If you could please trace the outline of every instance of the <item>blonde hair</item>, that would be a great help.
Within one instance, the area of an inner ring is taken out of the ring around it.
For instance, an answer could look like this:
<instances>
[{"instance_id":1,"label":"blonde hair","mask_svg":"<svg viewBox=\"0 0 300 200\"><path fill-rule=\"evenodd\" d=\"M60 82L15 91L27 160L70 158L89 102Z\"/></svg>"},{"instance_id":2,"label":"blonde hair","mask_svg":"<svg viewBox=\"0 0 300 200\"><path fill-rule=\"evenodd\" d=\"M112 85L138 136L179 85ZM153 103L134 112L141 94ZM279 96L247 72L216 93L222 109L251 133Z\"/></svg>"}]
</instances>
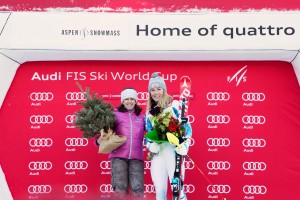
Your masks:
<instances>
[{"instance_id":1,"label":"blonde hair","mask_svg":"<svg viewBox=\"0 0 300 200\"><path fill-rule=\"evenodd\" d=\"M162 108L167 108L169 104L170 104L173 99L172 96L169 95L166 91L167 90L163 90L163 94L162 98L158 103L157 101L157 106L161 107ZM151 94L149 91L149 97L147 103L147 110L150 110L151 108L151 103L153 100L151 96Z\"/></svg>"}]
</instances>

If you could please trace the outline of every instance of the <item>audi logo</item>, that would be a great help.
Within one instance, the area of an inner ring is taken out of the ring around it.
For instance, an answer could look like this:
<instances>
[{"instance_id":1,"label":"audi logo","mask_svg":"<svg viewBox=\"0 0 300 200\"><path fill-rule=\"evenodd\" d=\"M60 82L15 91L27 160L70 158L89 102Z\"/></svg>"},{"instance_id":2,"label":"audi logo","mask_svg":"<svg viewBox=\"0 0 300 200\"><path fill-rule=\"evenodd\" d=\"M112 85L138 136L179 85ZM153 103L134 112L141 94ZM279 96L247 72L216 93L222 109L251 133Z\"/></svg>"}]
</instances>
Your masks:
<instances>
[{"instance_id":1,"label":"audi logo","mask_svg":"<svg viewBox=\"0 0 300 200\"><path fill-rule=\"evenodd\" d=\"M209 161L207 164L207 168L210 170L229 170L231 165L230 164L228 161Z\"/></svg>"},{"instance_id":2,"label":"audi logo","mask_svg":"<svg viewBox=\"0 0 300 200\"><path fill-rule=\"evenodd\" d=\"M189 138L190 144L190 146L193 146L195 144L195 140L193 138Z\"/></svg>"},{"instance_id":3,"label":"audi logo","mask_svg":"<svg viewBox=\"0 0 300 200\"><path fill-rule=\"evenodd\" d=\"M184 183L183 188L186 194L187 193L193 193L195 190L195 186L191 184L185 184Z\"/></svg>"},{"instance_id":4,"label":"audi logo","mask_svg":"<svg viewBox=\"0 0 300 200\"><path fill-rule=\"evenodd\" d=\"M50 185L30 185L28 188L28 193L31 194L47 194L51 192L52 188Z\"/></svg>"},{"instance_id":5,"label":"audi logo","mask_svg":"<svg viewBox=\"0 0 300 200\"><path fill-rule=\"evenodd\" d=\"M52 146L53 142L51 138L31 138L29 141L29 145L32 147L48 147Z\"/></svg>"},{"instance_id":6,"label":"audi logo","mask_svg":"<svg viewBox=\"0 0 300 200\"><path fill-rule=\"evenodd\" d=\"M266 170L266 164L263 162L244 162L243 165L243 169L245 170L249 170L262 171Z\"/></svg>"},{"instance_id":7,"label":"audi logo","mask_svg":"<svg viewBox=\"0 0 300 200\"><path fill-rule=\"evenodd\" d=\"M247 115L246 115L244 117L243 115L242 122L245 124L264 124L266 120L264 116Z\"/></svg>"},{"instance_id":8,"label":"audi logo","mask_svg":"<svg viewBox=\"0 0 300 200\"><path fill-rule=\"evenodd\" d=\"M225 193L227 194L228 193L232 190L231 189L229 185L208 185L207 187L207 191L210 193L219 193L217 194Z\"/></svg>"},{"instance_id":9,"label":"audi logo","mask_svg":"<svg viewBox=\"0 0 300 200\"><path fill-rule=\"evenodd\" d=\"M245 185L243 188L243 192L246 194L266 194L267 190L268 189L264 186L254 185Z\"/></svg>"},{"instance_id":10,"label":"audi logo","mask_svg":"<svg viewBox=\"0 0 300 200\"><path fill-rule=\"evenodd\" d=\"M242 95L242 99L245 101L264 101L265 99L265 94L261 93L243 93Z\"/></svg>"},{"instance_id":11,"label":"audi logo","mask_svg":"<svg viewBox=\"0 0 300 200\"><path fill-rule=\"evenodd\" d=\"M85 100L86 98L86 94L81 92L67 92L65 96L68 101L78 101Z\"/></svg>"},{"instance_id":12,"label":"audi logo","mask_svg":"<svg viewBox=\"0 0 300 200\"><path fill-rule=\"evenodd\" d=\"M185 170L186 169L190 169L188 170L194 169L195 166L194 166L193 162L189 161L184 160L186 161L183 162Z\"/></svg>"},{"instance_id":13,"label":"audi logo","mask_svg":"<svg viewBox=\"0 0 300 200\"><path fill-rule=\"evenodd\" d=\"M225 92L208 92L206 96L209 101L227 101L231 98L230 97L229 93Z\"/></svg>"},{"instance_id":14,"label":"audi logo","mask_svg":"<svg viewBox=\"0 0 300 200\"><path fill-rule=\"evenodd\" d=\"M151 167L151 161L144 161L144 169L150 169Z\"/></svg>"},{"instance_id":15,"label":"audi logo","mask_svg":"<svg viewBox=\"0 0 300 200\"><path fill-rule=\"evenodd\" d=\"M74 124L73 123L76 119L76 115L67 115L65 118L66 123L70 124Z\"/></svg>"},{"instance_id":16,"label":"audi logo","mask_svg":"<svg viewBox=\"0 0 300 200\"><path fill-rule=\"evenodd\" d=\"M155 193L155 186L151 184L144 184L144 192L147 193Z\"/></svg>"},{"instance_id":17,"label":"audi logo","mask_svg":"<svg viewBox=\"0 0 300 200\"><path fill-rule=\"evenodd\" d=\"M111 169L111 162L109 161L101 161L100 164L100 168L103 169Z\"/></svg>"},{"instance_id":18,"label":"audi logo","mask_svg":"<svg viewBox=\"0 0 300 200\"><path fill-rule=\"evenodd\" d=\"M191 124L195 121L195 117L192 115L188 115L187 118L188 118L188 122Z\"/></svg>"},{"instance_id":19,"label":"audi logo","mask_svg":"<svg viewBox=\"0 0 300 200\"><path fill-rule=\"evenodd\" d=\"M230 140L227 138L208 138L207 141L207 145L213 147L228 147L230 144Z\"/></svg>"},{"instance_id":20,"label":"audi logo","mask_svg":"<svg viewBox=\"0 0 300 200\"><path fill-rule=\"evenodd\" d=\"M39 161L35 162L30 162L28 166L30 170L50 170L52 167L52 163L48 161Z\"/></svg>"},{"instance_id":21,"label":"audi logo","mask_svg":"<svg viewBox=\"0 0 300 200\"><path fill-rule=\"evenodd\" d=\"M147 92L138 92L137 95L138 101L142 101L140 100L145 101L148 99L149 95L149 93Z\"/></svg>"},{"instance_id":22,"label":"audi logo","mask_svg":"<svg viewBox=\"0 0 300 200\"><path fill-rule=\"evenodd\" d=\"M65 141L65 145L68 146L87 146L88 144L88 139L86 138L67 138Z\"/></svg>"},{"instance_id":23,"label":"audi logo","mask_svg":"<svg viewBox=\"0 0 300 200\"><path fill-rule=\"evenodd\" d=\"M88 187L84 184L68 184L64 186L64 189L65 193L86 193L88 189Z\"/></svg>"},{"instance_id":24,"label":"audi logo","mask_svg":"<svg viewBox=\"0 0 300 200\"><path fill-rule=\"evenodd\" d=\"M243 146L246 147L265 147L266 145L266 141L264 139L252 138L245 138L242 142Z\"/></svg>"},{"instance_id":25,"label":"audi logo","mask_svg":"<svg viewBox=\"0 0 300 200\"><path fill-rule=\"evenodd\" d=\"M32 92L30 95L30 99L33 101L49 101L53 100L54 97L53 93L49 92Z\"/></svg>"},{"instance_id":26,"label":"audi logo","mask_svg":"<svg viewBox=\"0 0 300 200\"><path fill-rule=\"evenodd\" d=\"M84 170L88 168L88 163L85 161L66 161L64 165L65 169L70 170Z\"/></svg>"},{"instance_id":27,"label":"audi logo","mask_svg":"<svg viewBox=\"0 0 300 200\"><path fill-rule=\"evenodd\" d=\"M100 185L100 192L105 193L112 193L113 192L113 188L111 184L104 184Z\"/></svg>"},{"instance_id":28,"label":"audi logo","mask_svg":"<svg viewBox=\"0 0 300 200\"><path fill-rule=\"evenodd\" d=\"M33 124L51 124L53 121L53 117L50 115L34 115L30 116L30 122Z\"/></svg>"},{"instance_id":29,"label":"audi logo","mask_svg":"<svg viewBox=\"0 0 300 200\"><path fill-rule=\"evenodd\" d=\"M182 138L186 140L191 144L188 146L194 146L195 142L196 141L192 138L188 137L184 138Z\"/></svg>"},{"instance_id":30,"label":"audi logo","mask_svg":"<svg viewBox=\"0 0 300 200\"><path fill-rule=\"evenodd\" d=\"M230 121L230 117L227 115L208 115L207 118L207 122L209 123L224 124L228 124Z\"/></svg>"}]
</instances>

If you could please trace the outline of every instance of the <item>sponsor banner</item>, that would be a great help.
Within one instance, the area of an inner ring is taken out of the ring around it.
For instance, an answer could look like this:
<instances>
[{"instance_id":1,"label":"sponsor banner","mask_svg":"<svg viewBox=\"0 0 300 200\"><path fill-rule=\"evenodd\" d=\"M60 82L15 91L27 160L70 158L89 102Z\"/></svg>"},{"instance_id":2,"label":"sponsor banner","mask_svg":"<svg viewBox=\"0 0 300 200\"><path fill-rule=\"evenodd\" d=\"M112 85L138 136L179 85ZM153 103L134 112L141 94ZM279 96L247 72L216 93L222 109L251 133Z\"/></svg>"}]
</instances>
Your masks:
<instances>
[{"instance_id":1,"label":"sponsor banner","mask_svg":"<svg viewBox=\"0 0 300 200\"><path fill-rule=\"evenodd\" d=\"M111 184L111 163L107 155L98 154L94 139L83 138L81 132L72 125L75 119L74 113L81 108L80 102L86 101L77 85L78 81L83 88L88 87L116 108L120 103L120 93L124 87L134 87L138 92L138 104L145 112L148 95L147 86L152 73L156 71L163 77L167 85L168 93L175 99L179 99L179 81L182 76L188 76L193 83L193 90L190 96L189 112L188 119L192 126L193 132L189 154L193 161L186 158L184 164L186 171L184 189L189 199L217 199L223 196L229 199L253 199L257 200L272 199L293 199L299 188L300 176L297 176L300 157L297 148L299 141L299 131L300 101L299 87L291 65L283 62L167 62L89 61L73 62L29 62L21 66L3 104L0 114L1 127L0 136L1 164L15 200L38 199L75 199L112 198L113 192ZM155 191L150 175L151 161L145 160L144 164L145 172L145 198L154 199ZM197 169L200 168L212 184L207 183L206 179ZM144 143L144 154L146 159L147 150ZM170 189L167 198L172 198Z\"/></svg>"},{"instance_id":2,"label":"sponsor banner","mask_svg":"<svg viewBox=\"0 0 300 200\"><path fill-rule=\"evenodd\" d=\"M1 43L1 48L9 49L62 50L84 50L89 51L110 50L125 51L148 50L180 50L184 51L201 50L232 50L236 49L243 50L257 49L270 50L298 50L299 46L300 28L298 21L300 17L300 13L287 13L281 12L271 13L256 12L246 13L220 13L192 14L162 14L128 13L62 13L40 12L36 13L20 12L18 13L12 13L4 28L0 39Z\"/></svg>"}]
</instances>

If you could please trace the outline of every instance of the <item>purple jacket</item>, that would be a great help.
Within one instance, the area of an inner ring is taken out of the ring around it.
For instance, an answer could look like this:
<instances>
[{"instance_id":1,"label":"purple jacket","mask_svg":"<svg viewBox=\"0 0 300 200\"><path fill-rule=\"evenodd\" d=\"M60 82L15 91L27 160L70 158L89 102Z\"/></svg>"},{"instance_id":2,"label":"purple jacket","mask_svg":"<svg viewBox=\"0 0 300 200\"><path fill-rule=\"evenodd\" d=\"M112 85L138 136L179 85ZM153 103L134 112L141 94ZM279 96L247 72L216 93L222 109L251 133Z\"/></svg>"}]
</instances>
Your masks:
<instances>
[{"instance_id":1,"label":"purple jacket","mask_svg":"<svg viewBox=\"0 0 300 200\"><path fill-rule=\"evenodd\" d=\"M135 111L121 112L117 111L119 110L115 110L114 113L116 117L115 123L114 125L116 134L127 137L127 141L121 146L109 154L109 159L117 157L120 158L144 160L143 146L143 142L145 127L145 115L141 113L138 117L134 112Z\"/></svg>"}]
</instances>

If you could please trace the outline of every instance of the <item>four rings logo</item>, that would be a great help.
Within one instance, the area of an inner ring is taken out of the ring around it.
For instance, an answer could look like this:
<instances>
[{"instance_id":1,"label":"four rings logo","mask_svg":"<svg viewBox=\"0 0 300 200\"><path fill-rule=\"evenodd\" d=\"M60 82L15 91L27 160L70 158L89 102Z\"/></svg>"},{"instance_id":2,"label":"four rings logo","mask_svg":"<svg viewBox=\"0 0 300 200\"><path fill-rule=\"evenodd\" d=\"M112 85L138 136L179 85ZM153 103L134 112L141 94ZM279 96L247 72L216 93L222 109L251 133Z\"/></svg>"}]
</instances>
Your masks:
<instances>
[{"instance_id":1,"label":"four rings logo","mask_svg":"<svg viewBox=\"0 0 300 200\"><path fill-rule=\"evenodd\" d=\"M64 186L64 189L65 193L86 193L88 189L88 187L84 184L68 184Z\"/></svg>"},{"instance_id":2,"label":"four rings logo","mask_svg":"<svg viewBox=\"0 0 300 200\"><path fill-rule=\"evenodd\" d=\"M246 194L266 194L267 190L268 189L264 186L254 185L245 185L243 188L243 192Z\"/></svg>"},{"instance_id":3,"label":"four rings logo","mask_svg":"<svg viewBox=\"0 0 300 200\"><path fill-rule=\"evenodd\" d=\"M250 138L245 138L242 142L243 146L246 147L265 147L266 145L266 141L264 139Z\"/></svg>"},{"instance_id":4,"label":"four rings logo","mask_svg":"<svg viewBox=\"0 0 300 200\"><path fill-rule=\"evenodd\" d=\"M87 146L88 144L88 139L86 138L67 138L65 141L65 145L68 146Z\"/></svg>"},{"instance_id":5,"label":"four rings logo","mask_svg":"<svg viewBox=\"0 0 300 200\"><path fill-rule=\"evenodd\" d=\"M242 122L245 124L264 124L266 120L264 116L248 115L246 115L242 117Z\"/></svg>"},{"instance_id":6,"label":"four rings logo","mask_svg":"<svg viewBox=\"0 0 300 200\"><path fill-rule=\"evenodd\" d=\"M266 164L263 162L244 162L243 165L243 169L245 170L249 170L262 171L266 170Z\"/></svg>"},{"instance_id":7,"label":"four rings logo","mask_svg":"<svg viewBox=\"0 0 300 200\"><path fill-rule=\"evenodd\" d=\"M230 168L230 163L227 161L209 161L207 164L207 168L210 170L229 170Z\"/></svg>"},{"instance_id":8,"label":"four rings logo","mask_svg":"<svg viewBox=\"0 0 300 200\"><path fill-rule=\"evenodd\" d=\"M230 144L230 140L227 138L208 138L207 141L207 145L211 147L228 147Z\"/></svg>"},{"instance_id":9,"label":"four rings logo","mask_svg":"<svg viewBox=\"0 0 300 200\"><path fill-rule=\"evenodd\" d=\"M231 190L230 186L228 185L208 185L207 187L207 191L210 193L217 193L221 194L222 193L226 193L226 194L230 192Z\"/></svg>"},{"instance_id":10,"label":"four rings logo","mask_svg":"<svg viewBox=\"0 0 300 200\"><path fill-rule=\"evenodd\" d=\"M194 146L195 142L196 141L192 138L189 138L190 144L190 146Z\"/></svg>"},{"instance_id":11,"label":"four rings logo","mask_svg":"<svg viewBox=\"0 0 300 200\"><path fill-rule=\"evenodd\" d=\"M151 165L151 161L144 161L144 169L150 169Z\"/></svg>"},{"instance_id":12,"label":"four rings logo","mask_svg":"<svg viewBox=\"0 0 300 200\"><path fill-rule=\"evenodd\" d=\"M195 186L192 184L185 184L184 183L183 188L186 194L187 193L193 193L195 190Z\"/></svg>"},{"instance_id":13,"label":"four rings logo","mask_svg":"<svg viewBox=\"0 0 300 200\"><path fill-rule=\"evenodd\" d=\"M183 162L185 170L186 169L190 169L188 170L194 169L194 165L193 162L189 161L185 161Z\"/></svg>"},{"instance_id":14,"label":"four rings logo","mask_svg":"<svg viewBox=\"0 0 300 200\"><path fill-rule=\"evenodd\" d=\"M78 101L85 100L86 98L86 94L81 92L67 92L65 96L66 98L66 100L71 101Z\"/></svg>"},{"instance_id":15,"label":"four rings logo","mask_svg":"<svg viewBox=\"0 0 300 200\"><path fill-rule=\"evenodd\" d=\"M144 192L147 193L155 193L155 189L154 185L150 184L144 184Z\"/></svg>"},{"instance_id":16,"label":"four rings logo","mask_svg":"<svg viewBox=\"0 0 300 200\"><path fill-rule=\"evenodd\" d=\"M49 92L32 92L30 95L30 99L33 101L49 101L53 100L54 97L53 93Z\"/></svg>"},{"instance_id":17,"label":"four rings logo","mask_svg":"<svg viewBox=\"0 0 300 200\"><path fill-rule=\"evenodd\" d=\"M188 122L191 124L195 121L195 117L192 115L188 115L187 118L188 118Z\"/></svg>"},{"instance_id":18,"label":"four rings logo","mask_svg":"<svg viewBox=\"0 0 300 200\"><path fill-rule=\"evenodd\" d=\"M245 101L264 101L265 99L265 94L261 93L243 93L242 95L242 99Z\"/></svg>"},{"instance_id":19,"label":"four rings logo","mask_svg":"<svg viewBox=\"0 0 300 200\"><path fill-rule=\"evenodd\" d=\"M50 193L52 189L50 185L30 185L28 188L28 193L31 194L46 194Z\"/></svg>"},{"instance_id":20,"label":"four rings logo","mask_svg":"<svg viewBox=\"0 0 300 200\"><path fill-rule=\"evenodd\" d=\"M52 146L53 142L51 138L31 138L29 141L29 145L32 147L48 147Z\"/></svg>"},{"instance_id":21,"label":"four rings logo","mask_svg":"<svg viewBox=\"0 0 300 200\"><path fill-rule=\"evenodd\" d=\"M50 115L34 115L30 116L30 122L33 124L51 124L53 121L53 117Z\"/></svg>"},{"instance_id":22,"label":"four rings logo","mask_svg":"<svg viewBox=\"0 0 300 200\"><path fill-rule=\"evenodd\" d=\"M207 117L207 121L208 123L221 124L228 124L230 121L230 117L227 115L208 115Z\"/></svg>"},{"instance_id":23,"label":"four rings logo","mask_svg":"<svg viewBox=\"0 0 300 200\"><path fill-rule=\"evenodd\" d=\"M65 169L70 170L84 170L88 168L88 163L85 161L66 161L64 167L65 165Z\"/></svg>"},{"instance_id":24,"label":"four rings logo","mask_svg":"<svg viewBox=\"0 0 300 200\"><path fill-rule=\"evenodd\" d=\"M35 162L30 162L28 166L30 170L50 170L52 167L52 163L48 161L39 161Z\"/></svg>"},{"instance_id":25,"label":"four rings logo","mask_svg":"<svg viewBox=\"0 0 300 200\"><path fill-rule=\"evenodd\" d=\"M112 193L113 191L112 185L110 184L104 184L100 185L100 192L105 193Z\"/></svg>"},{"instance_id":26,"label":"four rings logo","mask_svg":"<svg viewBox=\"0 0 300 200\"><path fill-rule=\"evenodd\" d=\"M230 97L229 93L225 92L208 92L206 96L209 101L227 101L231 98Z\"/></svg>"},{"instance_id":27,"label":"four rings logo","mask_svg":"<svg viewBox=\"0 0 300 200\"><path fill-rule=\"evenodd\" d=\"M138 101L146 101L148 99L149 95L149 93L147 92L138 92L137 95Z\"/></svg>"},{"instance_id":28,"label":"four rings logo","mask_svg":"<svg viewBox=\"0 0 300 200\"><path fill-rule=\"evenodd\" d=\"M76 117L76 115L67 115L65 118L65 122L69 124L71 124L75 121Z\"/></svg>"},{"instance_id":29,"label":"four rings logo","mask_svg":"<svg viewBox=\"0 0 300 200\"><path fill-rule=\"evenodd\" d=\"M109 161L101 161L100 164L100 168L103 169L107 169L105 170L110 169L111 169L111 162Z\"/></svg>"}]
</instances>

